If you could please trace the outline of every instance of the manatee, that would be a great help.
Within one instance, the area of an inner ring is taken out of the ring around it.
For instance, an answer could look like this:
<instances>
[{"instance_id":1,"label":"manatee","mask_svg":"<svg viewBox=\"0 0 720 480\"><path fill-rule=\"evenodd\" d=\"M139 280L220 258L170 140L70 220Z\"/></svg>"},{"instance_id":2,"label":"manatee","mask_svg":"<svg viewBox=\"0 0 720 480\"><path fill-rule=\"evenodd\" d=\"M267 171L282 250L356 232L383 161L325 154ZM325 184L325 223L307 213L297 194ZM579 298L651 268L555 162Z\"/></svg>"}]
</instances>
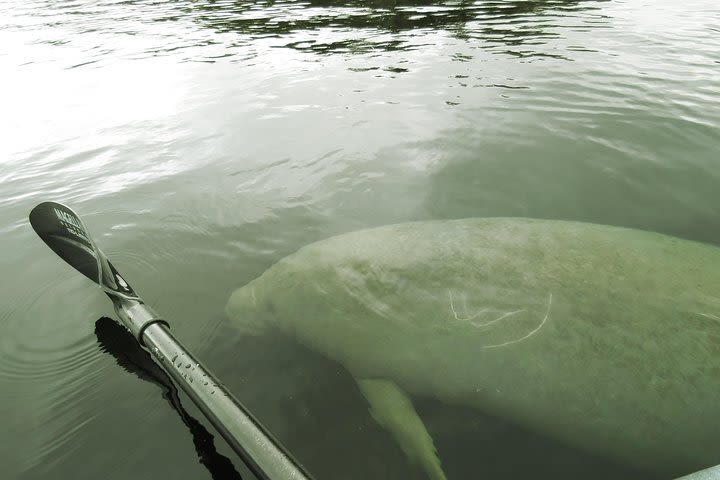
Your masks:
<instances>
[{"instance_id":1,"label":"manatee","mask_svg":"<svg viewBox=\"0 0 720 480\"><path fill-rule=\"evenodd\" d=\"M432 480L446 479L431 436L411 403L412 396L432 397L450 405L468 406L511 421L585 451L652 472L674 475L720 463L720 248L651 232L576 222L515 218L474 219L416 222L379 227L336 236L299 249L232 294L225 309L241 333L255 335L274 329L296 338L300 343L342 364L354 376L374 418L393 435L411 461L418 463Z\"/></svg>"}]
</instances>

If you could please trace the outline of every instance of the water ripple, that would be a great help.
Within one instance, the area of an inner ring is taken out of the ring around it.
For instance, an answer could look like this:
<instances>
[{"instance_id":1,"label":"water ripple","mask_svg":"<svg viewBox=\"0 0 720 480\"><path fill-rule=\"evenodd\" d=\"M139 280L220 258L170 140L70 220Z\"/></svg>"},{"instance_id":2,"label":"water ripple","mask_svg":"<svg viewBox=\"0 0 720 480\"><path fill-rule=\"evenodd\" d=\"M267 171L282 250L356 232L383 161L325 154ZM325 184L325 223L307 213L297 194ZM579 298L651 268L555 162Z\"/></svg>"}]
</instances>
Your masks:
<instances>
[{"instance_id":1,"label":"water ripple","mask_svg":"<svg viewBox=\"0 0 720 480\"><path fill-rule=\"evenodd\" d=\"M63 324L68 312L63 307L63 297L59 290L66 290L67 298L73 298L72 308L81 311L86 311L90 308L83 308L83 301L79 301L65 286L75 286L78 274L71 270L64 278L50 280L17 300L0 319L4 327L4 334L0 342L0 380L11 380L17 382L34 382L40 379L59 378L68 373L87 366L97 360L99 354L91 328L82 328L78 329L78 324ZM58 310L49 309L48 299L54 302ZM26 322L33 322L32 328L28 330ZM88 299L86 306L92 305L94 300ZM28 332L40 332L33 335Z\"/></svg>"}]
</instances>

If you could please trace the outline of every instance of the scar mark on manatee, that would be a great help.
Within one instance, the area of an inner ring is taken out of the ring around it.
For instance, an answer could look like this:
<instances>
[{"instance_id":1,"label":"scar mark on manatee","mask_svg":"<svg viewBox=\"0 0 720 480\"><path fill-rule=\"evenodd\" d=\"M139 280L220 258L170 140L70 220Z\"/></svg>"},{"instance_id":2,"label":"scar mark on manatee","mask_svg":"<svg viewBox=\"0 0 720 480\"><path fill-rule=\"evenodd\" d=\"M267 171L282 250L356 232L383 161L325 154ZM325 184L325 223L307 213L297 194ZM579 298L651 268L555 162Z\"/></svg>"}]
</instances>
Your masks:
<instances>
[{"instance_id":1,"label":"scar mark on manatee","mask_svg":"<svg viewBox=\"0 0 720 480\"><path fill-rule=\"evenodd\" d=\"M489 326L506 318L525 311L525 309L523 309L507 312L492 320L485 322L477 322L472 321L489 309L483 308L471 316L458 313L455 307L453 298L452 291L448 290L450 309L455 319L459 321L465 321L478 328ZM467 310L467 306L465 303L465 310Z\"/></svg>"},{"instance_id":2,"label":"scar mark on manatee","mask_svg":"<svg viewBox=\"0 0 720 480\"><path fill-rule=\"evenodd\" d=\"M484 308L472 315L465 313L459 313L456 308L454 298L451 290L448 290L450 309L455 320L469 324L477 328L483 328L494 324L512 316L527 311L523 309L507 312L492 320L482 323L473 321L489 309ZM520 338L497 344L481 346L480 349L486 349L499 348L521 342L527 340L541 330L548 320L552 304L552 292L549 296L545 315L540 323L531 331L524 336ZM467 304L463 299L464 309L467 312ZM719 317L712 316L716 320L720 321ZM708 314L699 314L706 316Z\"/></svg>"},{"instance_id":3,"label":"scar mark on manatee","mask_svg":"<svg viewBox=\"0 0 720 480\"><path fill-rule=\"evenodd\" d=\"M448 290L449 299L450 307L452 313L455 319L461 321L470 321L476 318L487 310L486 308L479 310L476 314L472 316L468 316L463 314L459 314L456 310L454 304L452 292L451 290ZM467 310L467 305L465 305L465 309Z\"/></svg>"},{"instance_id":4,"label":"scar mark on manatee","mask_svg":"<svg viewBox=\"0 0 720 480\"><path fill-rule=\"evenodd\" d=\"M696 312L698 315L720 322L720 317L719 317L715 315L706 313Z\"/></svg>"},{"instance_id":5,"label":"scar mark on manatee","mask_svg":"<svg viewBox=\"0 0 720 480\"><path fill-rule=\"evenodd\" d=\"M546 313L543 319L539 325L534 329L526 335L524 337L506 342L500 344L490 345L479 347L482 349L487 349L498 348L521 342L527 340L541 330L546 323L548 319L551 308L552 302L552 293L550 293Z\"/></svg>"},{"instance_id":6,"label":"scar mark on manatee","mask_svg":"<svg viewBox=\"0 0 720 480\"><path fill-rule=\"evenodd\" d=\"M497 318L493 320L483 323L479 323L472 321L469 322L476 327L483 327L491 325L504 319L511 316L525 311L525 309L517 310L505 313Z\"/></svg>"}]
</instances>

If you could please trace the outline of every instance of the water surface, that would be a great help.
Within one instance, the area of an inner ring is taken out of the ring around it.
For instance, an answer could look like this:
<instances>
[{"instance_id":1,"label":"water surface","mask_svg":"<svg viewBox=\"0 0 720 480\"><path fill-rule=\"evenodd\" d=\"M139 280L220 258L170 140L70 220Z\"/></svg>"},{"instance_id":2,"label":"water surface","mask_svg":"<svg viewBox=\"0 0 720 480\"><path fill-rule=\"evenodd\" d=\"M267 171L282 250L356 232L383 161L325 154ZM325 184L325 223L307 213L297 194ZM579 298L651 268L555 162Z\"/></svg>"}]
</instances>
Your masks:
<instances>
[{"instance_id":1,"label":"water surface","mask_svg":"<svg viewBox=\"0 0 720 480\"><path fill-rule=\"evenodd\" d=\"M59 261L31 232L26 214L44 199L66 202L82 215L103 250L146 300L171 321L175 332L293 451L320 479L423 478L386 433L375 425L351 377L342 368L284 338L238 339L222 310L230 292L303 245L342 232L402 221L488 216L518 216L574 220L639 228L720 245L719 165L720 125L720 6L713 0L561 1L334 2L330 1L0 1L0 133L0 280L0 414L5 418L0 451L5 478L210 478L208 470L198 461L189 431L162 396L163 389L127 373L98 344L95 321L112 313L108 300L84 278ZM434 437L449 478L657 478L587 454L490 417L420 398L414 400ZM219 453L235 458L218 438Z\"/></svg>"}]
</instances>

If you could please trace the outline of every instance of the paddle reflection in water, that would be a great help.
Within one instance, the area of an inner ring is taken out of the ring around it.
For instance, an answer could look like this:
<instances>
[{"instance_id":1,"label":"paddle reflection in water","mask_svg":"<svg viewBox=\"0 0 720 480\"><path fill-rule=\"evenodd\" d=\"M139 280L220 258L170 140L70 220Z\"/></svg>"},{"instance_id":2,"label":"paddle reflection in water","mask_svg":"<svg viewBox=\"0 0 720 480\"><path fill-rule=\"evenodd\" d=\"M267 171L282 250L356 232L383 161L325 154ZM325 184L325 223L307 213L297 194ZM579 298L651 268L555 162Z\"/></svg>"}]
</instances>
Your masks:
<instances>
[{"instance_id":1,"label":"paddle reflection in water","mask_svg":"<svg viewBox=\"0 0 720 480\"><path fill-rule=\"evenodd\" d=\"M102 350L112 355L119 366L143 380L156 384L162 389L162 396L178 414L192 435L193 442L201 464L205 466L214 480L242 480L241 476L235 468L230 459L217 452L214 442L214 437L201 423L188 413L182 405L177 389L169 377L151 358L148 352L144 351L130 333L123 327L111 319L103 316L95 322L95 334Z\"/></svg>"}]
</instances>

